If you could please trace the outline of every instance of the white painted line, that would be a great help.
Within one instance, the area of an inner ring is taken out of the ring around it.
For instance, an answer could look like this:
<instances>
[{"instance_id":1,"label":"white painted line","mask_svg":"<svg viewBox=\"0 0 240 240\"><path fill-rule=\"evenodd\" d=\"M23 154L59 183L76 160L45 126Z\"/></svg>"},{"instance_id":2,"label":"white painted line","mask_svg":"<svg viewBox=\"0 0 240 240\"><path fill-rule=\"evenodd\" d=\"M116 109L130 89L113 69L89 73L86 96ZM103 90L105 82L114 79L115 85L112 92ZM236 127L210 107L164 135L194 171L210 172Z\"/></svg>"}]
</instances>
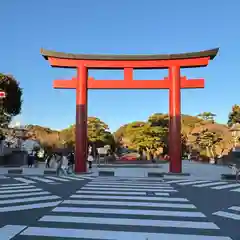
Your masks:
<instances>
[{"instance_id":1,"label":"white painted line","mask_svg":"<svg viewBox=\"0 0 240 240\"><path fill-rule=\"evenodd\" d=\"M52 200L60 199L62 197L51 195L53 196L44 196L36 197L24 198L18 199L2 200L0 201L0 205L8 204L19 203L32 202L36 201L35 202L39 201Z\"/></svg>"},{"instance_id":2,"label":"white painted line","mask_svg":"<svg viewBox=\"0 0 240 240\"><path fill-rule=\"evenodd\" d=\"M10 194L0 195L0 199L5 199L9 198L22 197L32 196L45 195L52 194L49 192L45 191L41 192L41 191L39 192L24 193L14 194Z\"/></svg>"},{"instance_id":3,"label":"white painted line","mask_svg":"<svg viewBox=\"0 0 240 240\"><path fill-rule=\"evenodd\" d=\"M228 218L236 220L240 220L240 215L238 214L231 213L222 211L218 211L218 212L213 213L213 215L220 216L221 217Z\"/></svg>"},{"instance_id":4,"label":"white painted line","mask_svg":"<svg viewBox=\"0 0 240 240\"><path fill-rule=\"evenodd\" d=\"M0 176L0 179L8 179L10 177L4 176Z\"/></svg>"},{"instance_id":5,"label":"white painted line","mask_svg":"<svg viewBox=\"0 0 240 240\"><path fill-rule=\"evenodd\" d=\"M229 208L230 210L239 211L240 211L240 207L238 206L233 206Z\"/></svg>"},{"instance_id":6,"label":"white painted line","mask_svg":"<svg viewBox=\"0 0 240 240\"><path fill-rule=\"evenodd\" d=\"M106 183L110 182L113 183L117 182L124 183L144 183L149 184L147 183L157 184L164 183L161 181L148 181L132 180L122 180L106 179L94 179L91 181L96 182Z\"/></svg>"},{"instance_id":7,"label":"white painted line","mask_svg":"<svg viewBox=\"0 0 240 240\"><path fill-rule=\"evenodd\" d=\"M107 191L112 190L121 192L120 193L125 191L140 192L145 192L146 194L146 191L163 192L177 192L177 190L171 189L154 189L150 188L146 189L138 189L130 187L125 189L121 188L112 188L96 187L92 187L87 186L80 188L83 190L102 190Z\"/></svg>"},{"instance_id":8,"label":"white painted line","mask_svg":"<svg viewBox=\"0 0 240 240\"><path fill-rule=\"evenodd\" d=\"M95 177L87 176L80 176L77 178L81 178L89 180L95 179Z\"/></svg>"},{"instance_id":9,"label":"white painted line","mask_svg":"<svg viewBox=\"0 0 240 240\"><path fill-rule=\"evenodd\" d=\"M14 178L15 180L28 184L36 184L36 182L31 180L20 177L16 178Z\"/></svg>"},{"instance_id":10,"label":"white painted line","mask_svg":"<svg viewBox=\"0 0 240 240\"><path fill-rule=\"evenodd\" d=\"M67 179L81 181L85 180L80 178L75 177L67 176L61 176L62 178Z\"/></svg>"},{"instance_id":11,"label":"white painted line","mask_svg":"<svg viewBox=\"0 0 240 240\"><path fill-rule=\"evenodd\" d=\"M52 210L52 212L56 212L81 213L89 213L108 214L114 214L133 215L144 215L159 216L163 216L182 217L206 217L203 213L199 212L176 211L153 210L149 210L131 209L120 209L100 208L86 208L66 207L57 207Z\"/></svg>"},{"instance_id":12,"label":"white painted line","mask_svg":"<svg viewBox=\"0 0 240 240\"><path fill-rule=\"evenodd\" d=\"M107 182L103 181L105 182L99 181L91 181L91 184L95 184L100 185L104 184L115 185L123 185L123 186L125 185L129 186L127 185L138 186L170 186L170 184L158 183L149 183L133 182L121 182L119 181L115 182L105 181Z\"/></svg>"},{"instance_id":13,"label":"white painted line","mask_svg":"<svg viewBox=\"0 0 240 240\"><path fill-rule=\"evenodd\" d=\"M93 205L112 206L123 206L130 207L134 206L143 207L147 207L172 208L195 209L197 208L192 204L166 203L148 202L131 202L121 201L123 202L117 201L105 201L97 200L99 201L89 200L66 200L61 203L63 204L67 204L86 205Z\"/></svg>"},{"instance_id":14,"label":"white painted line","mask_svg":"<svg viewBox=\"0 0 240 240\"><path fill-rule=\"evenodd\" d=\"M2 187L1 186L0 191L3 190L10 190L15 191L15 189L24 189L35 188L35 186L31 185L23 185L25 186L20 186L6 187Z\"/></svg>"},{"instance_id":15,"label":"white painted line","mask_svg":"<svg viewBox=\"0 0 240 240\"><path fill-rule=\"evenodd\" d=\"M130 179L117 178L119 179L115 178L95 178L92 180L98 182L96 181L108 182L106 181L118 182L147 182L158 183L162 182L162 179L158 179L157 181L155 178L155 181L149 181L149 179L148 178L142 179L134 179L130 178L132 179L128 178ZM151 180L153 180L152 177Z\"/></svg>"},{"instance_id":16,"label":"white painted line","mask_svg":"<svg viewBox=\"0 0 240 240\"><path fill-rule=\"evenodd\" d=\"M108 240L112 239L117 240L130 240L134 239L141 240L199 240L231 240L231 238L229 237L215 236L184 234L159 233L134 232L114 231L97 230L87 229L72 229L40 227L29 227L19 235L32 236L36 237L39 236L48 237L64 238L93 239L101 239Z\"/></svg>"},{"instance_id":17,"label":"white painted line","mask_svg":"<svg viewBox=\"0 0 240 240\"><path fill-rule=\"evenodd\" d=\"M58 202L50 202L34 204L29 204L16 206L2 207L0 208L0 212L9 212L25 210L36 209L41 208L52 207L56 206L62 202L60 201L56 201Z\"/></svg>"},{"instance_id":18,"label":"white painted line","mask_svg":"<svg viewBox=\"0 0 240 240\"><path fill-rule=\"evenodd\" d=\"M192 186L194 187L209 187L219 185L227 184L227 182L212 182L210 183L206 183L195 185Z\"/></svg>"},{"instance_id":19,"label":"white painted line","mask_svg":"<svg viewBox=\"0 0 240 240\"><path fill-rule=\"evenodd\" d=\"M236 183L234 184L230 184L222 186L211 187L211 189L219 190L224 189L235 187L240 187L240 184Z\"/></svg>"},{"instance_id":20,"label":"white painted line","mask_svg":"<svg viewBox=\"0 0 240 240\"><path fill-rule=\"evenodd\" d=\"M98 195L86 195L88 194L80 195L82 194L76 195L76 194L69 197L71 198L90 199L104 199L109 200L107 199L130 200L139 200L148 201L146 200L153 201L158 201L175 202L187 202L189 201L185 198L181 198L165 197L158 197L140 196L116 196Z\"/></svg>"},{"instance_id":21,"label":"white painted line","mask_svg":"<svg viewBox=\"0 0 240 240\"><path fill-rule=\"evenodd\" d=\"M191 180L187 179L178 179L176 180L166 181L166 183L175 183L188 182Z\"/></svg>"},{"instance_id":22,"label":"white painted line","mask_svg":"<svg viewBox=\"0 0 240 240\"><path fill-rule=\"evenodd\" d=\"M4 227L0 228L0 239L3 240L10 240L26 228L27 228L27 226L19 225L5 225Z\"/></svg>"},{"instance_id":23,"label":"white painted line","mask_svg":"<svg viewBox=\"0 0 240 240\"><path fill-rule=\"evenodd\" d=\"M59 177L49 176L44 177L48 179L55 180L65 182L69 182L70 180Z\"/></svg>"},{"instance_id":24,"label":"white painted line","mask_svg":"<svg viewBox=\"0 0 240 240\"><path fill-rule=\"evenodd\" d=\"M169 186L158 186L160 187L156 186L133 186L129 184L130 185L121 186L123 185L117 185L101 184L96 184L88 183L90 184L86 184L85 186L92 187L96 187L100 188L102 187L106 187L110 189L114 188L115 187L120 188L122 189L132 187L130 188L139 189L151 189L149 188L154 189L173 189L173 187Z\"/></svg>"},{"instance_id":25,"label":"white painted line","mask_svg":"<svg viewBox=\"0 0 240 240\"><path fill-rule=\"evenodd\" d=\"M48 179L47 179L39 177L28 177L30 178L34 180L35 180L46 183L51 183L56 182Z\"/></svg>"},{"instance_id":26,"label":"white painted line","mask_svg":"<svg viewBox=\"0 0 240 240\"><path fill-rule=\"evenodd\" d=\"M0 185L3 187L12 186L26 186L29 184L23 183L19 183L15 184L4 184Z\"/></svg>"},{"instance_id":27,"label":"white painted line","mask_svg":"<svg viewBox=\"0 0 240 240\"><path fill-rule=\"evenodd\" d=\"M82 217L60 216L54 216L48 215L43 217L38 221L49 222L74 223L96 224L100 224L115 225L136 226L142 226L163 227L183 228L204 229L219 229L219 227L215 224L211 222L204 222L182 221L160 220L141 219L137 219L115 218L109 218L87 217Z\"/></svg>"},{"instance_id":28,"label":"white painted line","mask_svg":"<svg viewBox=\"0 0 240 240\"><path fill-rule=\"evenodd\" d=\"M80 190L76 192L82 194L82 193L93 194L110 195L146 195L146 191L144 192L137 192L129 191L131 192L115 191L106 191L108 192L100 191L90 191L84 190ZM156 196L169 196L169 193L155 193Z\"/></svg>"},{"instance_id":29,"label":"white painted line","mask_svg":"<svg viewBox=\"0 0 240 240\"><path fill-rule=\"evenodd\" d=\"M240 192L240 188L235 189L229 191Z\"/></svg>"},{"instance_id":30,"label":"white painted line","mask_svg":"<svg viewBox=\"0 0 240 240\"><path fill-rule=\"evenodd\" d=\"M179 183L179 185L189 185L201 183L208 183L211 181L205 181L202 180L198 181L191 181L189 182Z\"/></svg>"},{"instance_id":31,"label":"white painted line","mask_svg":"<svg viewBox=\"0 0 240 240\"><path fill-rule=\"evenodd\" d=\"M28 189L14 190L15 191L11 190L8 190L0 191L0 194L7 193L13 193L28 192L32 192L41 191L43 190L39 188L35 188L33 189Z\"/></svg>"}]
</instances>

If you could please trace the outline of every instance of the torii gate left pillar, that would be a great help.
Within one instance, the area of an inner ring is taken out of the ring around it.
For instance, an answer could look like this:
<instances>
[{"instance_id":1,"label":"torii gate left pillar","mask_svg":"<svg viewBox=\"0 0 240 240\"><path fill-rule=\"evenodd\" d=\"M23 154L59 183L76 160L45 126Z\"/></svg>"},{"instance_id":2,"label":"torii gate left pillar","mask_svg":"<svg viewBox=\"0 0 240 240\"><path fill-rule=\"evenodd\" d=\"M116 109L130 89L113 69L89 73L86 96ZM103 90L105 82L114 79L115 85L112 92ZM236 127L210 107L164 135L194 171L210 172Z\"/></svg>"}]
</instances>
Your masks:
<instances>
[{"instance_id":1,"label":"torii gate left pillar","mask_svg":"<svg viewBox=\"0 0 240 240\"><path fill-rule=\"evenodd\" d=\"M181 54L163 55L97 55L71 54L49 51L42 49L41 52L45 59L47 59L53 67L72 68L77 69L77 77L67 80L54 80L54 87L64 89L76 89L76 133L75 162L75 173L86 173L87 147L87 89L169 89L169 149L170 163L169 172L174 173L182 173L181 145L181 88L204 88L204 79L193 79L189 80L185 77L181 77L180 72L180 68L199 67L203 67L208 65L209 61L216 56L218 49L214 49L205 51ZM124 80L95 80L92 78L88 78L88 69L124 69ZM133 80L133 69L169 69L168 77L158 81L154 80Z\"/></svg>"}]
</instances>

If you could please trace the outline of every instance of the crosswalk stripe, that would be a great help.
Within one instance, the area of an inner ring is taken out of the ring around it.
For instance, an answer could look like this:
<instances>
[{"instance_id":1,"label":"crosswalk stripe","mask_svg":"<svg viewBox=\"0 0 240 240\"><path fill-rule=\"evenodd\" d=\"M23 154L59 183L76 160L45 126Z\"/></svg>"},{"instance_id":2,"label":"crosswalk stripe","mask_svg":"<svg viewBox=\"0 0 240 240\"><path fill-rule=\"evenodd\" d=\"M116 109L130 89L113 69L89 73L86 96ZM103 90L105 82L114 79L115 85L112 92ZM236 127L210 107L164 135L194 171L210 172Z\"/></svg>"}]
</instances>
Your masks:
<instances>
[{"instance_id":1,"label":"crosswalk stripe","mask_svg":"<svg viewBox=\"0 0 240 240\"><path fill-rule=\"evenodd\" d=\"M19 235L30 236L36 236L64 238L68 238L91 239L103 239L107 240L108 239L121 240L125 239L152 240L160 240L158 239L165 240L190 240L188 239L195 240L232 240L228 237L214 236L196 235L182 234L160 233L133 232L119 231L115 231L84 229L65 229L61 228L39 227L29 227Z\"/></svg>"},{"instance_id":2,"label":"crosswalk stripe","mask_svg":"<svg viewBox=\"0 0 240 240\"><path fill-rule=\"evenodd\" d=\"M207 183L211 181L200 180L198 181L193 181L181 183L178 184L181 185L189 185L201 183Z\"/></svg>"},{"instance_id":3,"label":"crosswalk stripe","mask_svg":"<svg viewBox=\"0 0 240 240\"><path fill-rule=\"evenodd\" d=\"M93 187L85 186L87 187L83 187L80 189L87 190L99 190L103 191L101 190L107 191L111 190L111 191L113 190L122 192L123 191L141 192L151 191L158 192L177 192L177 190L171 189L152 189L150 186L147 190L145 189L139 189L128 187L130 188L109 188L99 187L101 188L97 187Z\"/></svg>"},{"instance_id":4,"label":"crosswalk stripe","mask_svg":"<svg viewBox=\"0 0 240 240\"><path fill-rule=\"evenodd\" d=\"M114 185L129 186L133 186L131 187L138 186L171 186L167 184L160 184L144 183L129 183L113 182L105 182L107 183L103 182L105 183L99 182L95 182L91 181L91 184L101 185L104 184L108 184L114 186Z\"/></svg>"},{"instance_id":5,"label":"crosswalk stripe","mask_svg":"<svg viewBox=\"0 0 240 240\"><path fill-rule=\"evenodd\" d=\"M193 185L195 187L208 187L218 185L223 185L228 183L226 182L214 182L210 183L205 183L201 184Z\"/></svg>"},{"instance_id":6,"label":"crosswalk stripe","mask_svg":"<svg viewBox=\"0 0 240 240\"><path fill-rule=\"evenodd\" d=\"M117 185L101 184L92 184L92 182L91 182L87 184L87 186L92 187L98 187L98 188L102 186L103 187L108 187L110 189L115 187L120 188L122 189L131 187L132 188L134 187L136 190L137 188L144 189L150 189L148 188L155 189L174 189L170 186L150 186L152 185L146 186L137 186L127 185L123 186L121 185Z\"/></svg>"},{"instance_id":7,"label":"crosswalk stripe","mask_svg":"<svg viewBox=\"0 0 240 240\"><path fill-rule=\"evenodd\" d=\"M149 210L129 209L120 209L100 208L86 208L66 207L57 207L52 210L52 212L59 212L78 213L88 213L107 214L114 214L133 215L144 215L159 216L163 216L182 217L206 217L203 213L199 212L191 212L177 211L173 211L153 210Z\"/></svg>"},{"instance_id":8,"label":"crosswalk stripe","mask_svg":"<svg viewBox=\"0 0 240 240\"><path fill-rule=\"evenodd\" d=\"M191 180L187 179L178 179L176 180L166 181L166 183L175 183L188 182Z\"/></svg>"},{"instance_id":9,"label":"crosswalk stripe","mask_svg":"<svg viewBox=\"0 0 240 240\"><path fill-rule=\"evenodd\" d=\"M91 194L92 192L92 194L111 195L117 195L115 194L124 195L146 195L146 191L144 192L131 192L133 191L127 192L111 191L104 192L102 191L90 191L84 190L81 190L77 191L77 193L81 193L82 195L82 193L87 194L85 193ZM169 196L169 193L155 193L156 196Z\"/></svg>"},{"instance_id":10,"label":"crosswalk stripe","mask_svg":"<svg viewBox=\"0 0 240 240\"><path fill-rule=\"evenodd\" d=\"M226 218L230 218L236 220L240 220L240 215L238 214L227 212L223 211L219 211L212 214L214 215Z\"/></svg>"},{"instance_id":11,"label":"crosswalk stripe","mask_svg":"<svg viewBox=\"0 0 240 240\"><path fill-rule=\"evenodd\" d=\"M169 184L162 181L148 181L132 180L123 180L117 179L119 180L109 179L100 179L96 178L91 181L94 183L131 183L144 184L148 184L159 185L157 184L169 185Z\"/></svg>"},{"instance_id":12,"label":"crosswalk stripe","mask_svg":"<svg viewBox=\"0 0 240 240\"><path fill-rule=\"evenodd\" d=\"M219 228L216 224L209 222L203 222L183 221L161 220L141 219L137 219L115 218L104 218L104 220L100 217L84 217L62 216L54 216L48 215L43 217L38 221L45 222L52 222L71 223L104 224L110 225L141 226L162 227L184 228L203 229L219 229Z\"/></svg>"},{"instance_id":13,"label":"crosswalk stripe","mask_svg":"<svg viewBox=\"0 0 240 240\"><path fill-rule=\"evenodd\" d=\"M95 178L96 177L86 176L79 176L79 178L87 179L91 180Z\"/></svg>"},{"instance_id":14,"label":"crosswalk stripe","mask_svg":"<svg viewBox=\"0 0 240 240\"><path fill-rule=\"evenodd\" d=\"M8 179L10 177L5 176L1 176L0 174L0 179Z\"/></svg>"},{"instance_id":15,"label":"crosswalk stripe","mask_svg":"<svg viewBox=\"0 0 240 240\"><path fill-rule=\"evenodd\" d=\"M10 190L15 191L15 189L24 189L35 188L35 186L31 185L25 185L21 186L14 186L10 187L12 186L6 187L2 187L1 186L0 191L3 190Z\"/></svg>"},{"instance_id":16,"label":"crosswalk stripe","mask_svg":"<svg viewBox=\"0 0 240 240\"><path fill-rule=\"evenodd\" d=\"M56 206L62 202L60 201L56 201L58 202L50 202L34 204L30 204L14 206L2 207L0 208L0 212L7 212L18 211L25 210L36 209L41 208L52 207Z\"/></svg>"},{"instance_id":17,"label":"crosswalk stripe","mask_svg":"<svg viewBox=\"0 0 240 240\"><path fill-rule=\"evenodd\" d=\"M51 194L50 192L44 191L42 192L40 191L36 192L24 193L14 194L10 194L0 195L0 199L4 199L18 197L24 197L31 196L46 195Z\"/></svg>"},{"instance_id":18,"label":"crosswalk stripe","mask_svg":"<svg viewBox=\"0 0 240 240\"><path fill-rule=\"evenodd\" d=\"M240 192L240 188L235 189L229 191Z\"/></svg>"},{"instance_id":19,"label":"crosswalk stripe","mask_svg":"<svg viewBox=\"0 0 240 240\"><path fill-rule=\"evenodd\" d=\"M240 187L240 184L236 183L234 184L230 184L221 186L211 187L211 189L215 189L218 190L230 188L235 187Z\"/></svg>"},{"instance_id":20,"label":"crosswalk stripe","mask_svg":"<svg viewBox=\"0 0 240 240\"><path fill-rule=\"evenodd\" d=\"M99 201L87 200L66 200L61 203L63 204L67 204L86 205L93 205L112 206L121 206L130 207L134 206L143 207L147 207L152 208L150 207L173 208L194 209L197 208L192 204L178 203L174 203L146 202L138 202L120 201L105 201L97 200Z\"/></svg>"},{"instance_id":21,"label":"crosswalk stripe","mask_svg":"<svg viewBox=\"0 0 240 240\"><path fill-rule=\"evenodd\" d=\"M48 179L55 180L63 182L69 182L70 180L59 177L50 176L46 176L48 177L44 177Z\"/></svg>"},{"instance_id":22,"label":"crosswalk stripe","mask_svg":"<svg viewBox=\"0 0 240 240\"><path fill-rule=\"evenodd\" d=\"M19 203L32 202L36 201L51 200L60 199L60 197L52 195L53 196L49 195L51 196L42 196L38 197L24 198L16 199L6 200L2 200L0 201L0 205L7 204Z\"/></svg>"},{"instance_id":23,"label":"crosswalk stripe","mask_svg":"<svg viewBox=\"0 0 240 240\"><path fill-rule=\"evenodd\" d=\"M35 180L46 183L53 183L56 182L48 179L37 177L28 177L30 178L34 180Z\"/></svg>"},{"instance_id":24,"label":"crosswalk stripe","mask_svg":"<svg viewBox=\"0 0 240 240\"><path fill-rule=\"evenodd\" d=\"M19 183L15 184L4 184L0 185L3 187L8 186L26 186L29 184L23 183Z\"/></svg>"},{"instance_id":25,"label":"crosswalk stripe","mask_svg":"<svg viewBox=\"0 0 240 240\"><path fill-rule=\"evenodd\" d=\"M31 180L20 177L16 178L13 178L16 180L22 182L26 184L35 184L36 182Z\"/></svg>"},{"instance_id":26,"label":"crosswalk stripe","mask_svg":"<svg viewBox=\"0 0 240 240\"><path fill-rule=\"evenodd\" d=\"M42 189L38 188L34 188L36 189L28 189L14 190L14 192L14 193L27 192L33 192L42 191ZM0 194L7 193L12 193L13 191L11 190L3 190L5 191L0 191Z\"/></svg>"},{"instance_id":27,"label":"crosswalk stripe","mask_svg":"<svg viewBox=\"0 0 240 240\"><path fill-rule=\"evenodd\" d=\"M66 179L75 180L82 181L85 179L75 177L67 176L61 176L62 178Z\"/></svg>"},{"instance_id":28,"label":"crosswalk stripe","mask_svg":"<svg viewBox=\"0 0 240 240\"><path fill-rule=\"evenodd\" d=\"M230 210L239 211L240 211L240 207L238 206L233 206L229 208Z\"/></svg>"},{"instance_id":29,"label":"crosswalk stripe","mask_svg":"<svg viewBox=\"0 0 240 240\"><path fill-rule=\"evenodd\" d=\"M77 194L73 194L75 195L70 196L70 198L90 199L104 199L108 200L108 199L133 200L153 201L159 201L176 202L187 202L189 201L185 198L164 197L160 197L138 196L117 196L99 195L95 196L97 195Z\"/></svg>"},{"instance_id":30,"label":"crosswalk stripe","mask_svg":"<svg viewBox=\"0 0 240 240\"><path fill-rule=\"evenodd\" d=\"M19 233L24 230L24 229L28 227L27 226L19 225L6 225L1 228L0 229L0 239L3 240L10 240L14 237Z\"/></svg>"}]
</instances>

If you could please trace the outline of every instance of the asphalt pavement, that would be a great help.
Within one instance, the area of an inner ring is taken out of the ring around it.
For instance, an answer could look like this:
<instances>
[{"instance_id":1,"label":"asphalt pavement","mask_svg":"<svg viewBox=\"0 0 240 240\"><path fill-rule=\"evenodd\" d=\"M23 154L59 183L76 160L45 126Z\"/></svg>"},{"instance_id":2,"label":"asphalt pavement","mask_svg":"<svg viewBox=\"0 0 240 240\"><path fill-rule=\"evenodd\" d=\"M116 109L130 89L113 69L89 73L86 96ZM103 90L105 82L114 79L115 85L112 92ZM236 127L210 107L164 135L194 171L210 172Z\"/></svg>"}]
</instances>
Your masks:
<instances>
[{"instance_id":1,"label":"asphalt pavement","mask_svg":"<svg viewBox=\"0 0 240 240\"><path fill-rule=\"evenodd\" d=\"M240 187L230 185L234 183L216 181L168 180L152 180L148 178L142 178L96 177L81 180L59 181L51 179L60 184L53 184L45 182L40 182L35 178L30 179L37 183L21 183L15 176L8 179L0 179L0 196L1 200L17 199L15 197L7 198L1 196L13 194L35 194L44 191L51 193L45 196L53 196L60 197L53 200L56 204L50 207L43 207L29 210L7 211L3 212L2 201L0 207L0 240L6 240L11 239L15 240L80 239L151 240L240 240L239 225L239 220L231 218L226 214L220 214L234 206L235 215L240 216L240 211L236 211L240 198L240 192L235 190ZM19 207L26 203L14 204ZM21 189L21 193L16 193L17 189ZM22 201L29 196L22 196ZM6 186L13 189L5 190ZM12 185L20 183L25 185ZM25 188L13 188L17 186ZM216 189L217 185L222 187ZM36 188L43 189L35 191ZM214 214L220 211L218 215ZM31 177L23 177L29 179ZM11 191L6 193L4 191Z\"/></svg>"}]
</instances>

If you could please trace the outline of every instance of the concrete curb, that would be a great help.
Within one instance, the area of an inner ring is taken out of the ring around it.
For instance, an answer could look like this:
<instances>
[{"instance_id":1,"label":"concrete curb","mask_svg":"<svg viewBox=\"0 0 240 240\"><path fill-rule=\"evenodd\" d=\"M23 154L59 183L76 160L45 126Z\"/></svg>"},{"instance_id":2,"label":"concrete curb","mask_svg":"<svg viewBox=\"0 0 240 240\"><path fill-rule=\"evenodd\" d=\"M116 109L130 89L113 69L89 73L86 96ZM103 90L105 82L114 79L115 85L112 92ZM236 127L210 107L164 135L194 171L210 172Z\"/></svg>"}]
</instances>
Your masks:
<instances>
[{"instance_id":1,"label":"concrete curb","mask_svg":"<svg viewBox=\"0 0 240 240\"><path fill-rule=\"evenodd\" d=\"M221 179L224 180L236 180L236 174L221 174Z\"/></svg>"},{"instance_id":2,"label":"concrete curb","mask_svg":"<svg viewBox=\"0 0 240 240\"><path fill-rule=\"evenodd\" d=\"M164 177L164 173L152 172L148 172L148 177L158 177L163 178Z\"/></svg>"},{"instance_id":3,"label":"concrete curb","mask_svg":"<svg viewBox=\"0 0 240 240\"><path fill-rule=\"evenodd\" d=\"M27 170L23 168L13 168L9 169L5 169L7 170L0 174L3 175L41 175L39 176L44 175L56 175L56 170L52 169L50 170L42 169L38 169L41 171L39 171L36 169L35 169L32 171L27 169Z\"/></svg>"},{"instance_id":4,"label":"concrete curb","mask_svg":"<svg viewBox=\"0 0 240 240\"><path fill-rule=\"evenodd\" d=\"M115 176L115 172L113 171L99 171L98 174L98 176Z\"/></svg>"},{"instance_id":5,"label":"concrete curb","mask_svg":"<svg viewBox=\"0 0 240 240\"><path fill-rule=\"evenodd\" d=\"M189 173L171 173L167 172L169 173L163 173L164 176L191 176L191 174Z\"/></svg>"}]
</instances>

